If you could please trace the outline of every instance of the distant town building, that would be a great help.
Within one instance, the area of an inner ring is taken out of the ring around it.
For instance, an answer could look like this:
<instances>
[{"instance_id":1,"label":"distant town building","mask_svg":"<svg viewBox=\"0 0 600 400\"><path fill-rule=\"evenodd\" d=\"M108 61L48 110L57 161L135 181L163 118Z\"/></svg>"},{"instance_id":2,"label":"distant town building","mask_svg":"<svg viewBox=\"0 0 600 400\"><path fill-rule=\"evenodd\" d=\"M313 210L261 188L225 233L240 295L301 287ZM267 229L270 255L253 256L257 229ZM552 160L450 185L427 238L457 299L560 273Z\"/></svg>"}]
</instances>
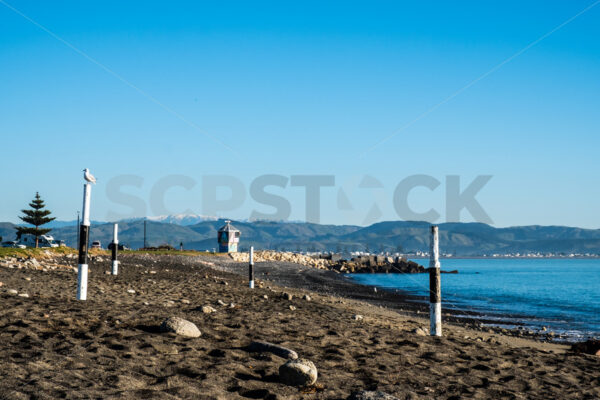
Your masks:
<instances>
[{"instance_id":1,"label":"distant town building","mask_svg":"<svg viewBox=\"0 0 600 400\"><path fill-rule=\"evenodd\" d=\"M224 253L237 252L238 250L239 239L241 234L241 232L231 225L231 221L227 220L225 225L218 230L218 236L219 252Z\"/></svg>"}]
</instances>

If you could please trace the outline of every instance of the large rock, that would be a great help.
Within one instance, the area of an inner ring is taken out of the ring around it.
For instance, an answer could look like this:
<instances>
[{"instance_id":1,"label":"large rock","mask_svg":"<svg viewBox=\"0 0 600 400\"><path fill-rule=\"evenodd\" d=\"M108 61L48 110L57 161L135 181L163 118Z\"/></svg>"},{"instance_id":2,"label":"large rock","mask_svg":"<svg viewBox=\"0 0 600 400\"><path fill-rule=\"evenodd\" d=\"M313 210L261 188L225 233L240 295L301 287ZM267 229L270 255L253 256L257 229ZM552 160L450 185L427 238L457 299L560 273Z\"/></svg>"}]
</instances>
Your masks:
<instances>
[{"instance_id":1,"label":"large rock","mask_svg":"<svg viewBox=\"0 0 600 400\"><path fill-rule=\"evenodd\" d=\"M600 340L592 339L584 342L579 342L572 345L571 350L576 353L581 353L595 355L600 356Z\"/></svg>"},{"instance_id":2,"label":"large rock","mask_svg":"<svg viewBox=\"0 0 600 400\"><path fill-rule=\"evenodd\" d=\"M299 357L295 351L285 347L267 342L261 341L254 341L247 348L249 352L258 352L262 353L266 352L271 353L283 358L295 360Z\"/></svg>"},{"instance_id":3,"label":"large rock","mask_svg":"<svg viewBox=\"0 0 600 400\"><path fill-rule=\"evenodd\" d=\"M294 360L289 360L279 368L279 375L282 383L292 386L308 386L314 384L317 380L318 374L317 369L311 361L304 359L296 359Z\"/></svg>"},{"instance_id":4,"label":"large rock","mask_svg":"<svg viewBox=\"0 0 600 400\"><path fill-rule=\"evenodd\" d=\"M195 338L201 336L201 332L200 331L195 324L182 318L176 317L169 317L162 323L160 327L161 331L166 332L172 332L182 336Z\"/></svg>"},{"instance_id":5,"label":"large rock","mask_svg":"<svg viewBox=\"0 0 600 400\"><path fill-rule=\"evenodd\" d=\"M348 400L400 400L396 397L383 392L377 391L358 391L360 392L355 392L351 394Z\"/></svg>"}]
</instances>

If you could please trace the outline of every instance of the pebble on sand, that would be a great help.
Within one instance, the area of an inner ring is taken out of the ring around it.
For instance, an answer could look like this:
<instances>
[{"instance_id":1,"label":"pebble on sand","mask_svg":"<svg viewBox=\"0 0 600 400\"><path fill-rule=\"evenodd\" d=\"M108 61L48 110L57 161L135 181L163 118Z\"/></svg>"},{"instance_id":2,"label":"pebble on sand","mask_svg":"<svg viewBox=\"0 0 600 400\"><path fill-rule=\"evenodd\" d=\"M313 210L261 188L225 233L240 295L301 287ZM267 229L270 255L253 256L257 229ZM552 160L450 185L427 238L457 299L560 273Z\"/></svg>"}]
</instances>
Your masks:
<instances>
[{"instance_id":1,"label":"pebble on sand","mask_svg":"<svg viewBox=\"0 0 600 400\"><path fill-rule=\"evenodd\" d=\"M20 297L27 298L29 298L29 294L25 293L21 293L17 295Z\"/></svg>"},{"instance_id":2,"label":"pebble on sand","mask_svg":"<svg viewBox=\"0 0 600 400\"><path fill-rule=\"evenodd\" d=\"M195 324L182 318L176 317L169 317L160 325L160 330L164 332L173 332L176 334L187 337L195 338L202 336L200 331Z\"/></svg>"},{"instance_id":3,"label":"pebble on sand","mask_svg":"<svg viewBox=\"0 0 600 400\"><path fill-rule=\"evenodd\" d=\"M427 336L427 332L422 328L415 328L412 332L418 336Z\"/></svg>"},{"instance_id":4,"label":"pebble on sand","mask_svg":"<svg viewBox=\"0 0 600 400\"><path fill-rule=\"evenodd\" d=\"M352 318L357 321L361 321L363 320L363 316L359 314L354 314Z\"/></svg>"},{"instance_id":5,"label":"pebble on sand","mask_svg":"<svg viewBox=\"0 0 600 400\"><path fill-rule=\"evenodd\" d=\"M128 288L127 293L131 294L135 294L136 292L136 291L132 289L129 289Z\"/></svg>"},{"instance_id":6,"label":"pebble on sand","mask_svg":"<svg viewBox=\"0 0 600 400\"><path fill-rule=\"evenodd\" d=\"M358 391L360 392L355 392L350 395L347 400L400 400L396 397L383 392L377 391Z\"/></svg>"},{"instance_id":7,"label":"pebble on sand","mask_svg":"<svg viewBox=\"0 0 600 400\"><path fill-rule=\"evenodd\" d=\"M201 307L201 311L206 314L209 314L217 311L216 309L209 305L205 305Z\"/></svg>"},{"instance_id":8,"label":"pebble on sand","mask_svg":"<svg viewBox=\"0 0 600 400\"><path fill-rule=\"evenodd\" d=\"M279 368L279 375L282 383L292 386L300 386L300 387L312 385L317 381L318 374L316 366L310 361L306 359L297 359L293 360L289 360Z\"/></svg>"},{"instance_id":9,"label":"pebble on sand","mask_svg":"<svg viewBox=\"0 0 600 400\"><path fill-rule=\"evenodd\" d=\"M293 299L293 295L289 293L285 292L281 296L287 300L291 300Z\"/></svg>"},{"instance_id":10,"label":"pebble on sand","mask_svg":"<svg viewBox=\"0 0 600 400\"><path fill-rule=\"evenodd\" d=\"M307 294L306 293L303 297L303 300L310 301L313 299Z\"/></svg>"},{"instance_id":11,"label":"pebble on sand","mask_svg":"<svg viewBox=\"0 0 600 400\"><path fill-rule=\"evenodd\" d=\"M16 295L18 294L18 291L14 289L10 289L7 291L9 294Z\"/></svg>"}]
</instances>

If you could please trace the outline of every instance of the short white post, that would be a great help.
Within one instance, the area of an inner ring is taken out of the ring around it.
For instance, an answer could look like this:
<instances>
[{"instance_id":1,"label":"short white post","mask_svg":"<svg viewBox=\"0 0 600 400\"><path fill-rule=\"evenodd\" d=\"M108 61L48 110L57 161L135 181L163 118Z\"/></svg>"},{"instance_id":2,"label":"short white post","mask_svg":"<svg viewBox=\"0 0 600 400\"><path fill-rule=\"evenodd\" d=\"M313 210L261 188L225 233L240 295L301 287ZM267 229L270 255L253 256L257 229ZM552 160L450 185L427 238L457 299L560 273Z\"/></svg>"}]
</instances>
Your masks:
<instances>
[{"instance_id":1,"label":"short white post","mask_svg":"<svg viewBox=\"0 0 600 400\"><path fill-rule=\"evenodd\" d=\"M117 275L118 273L118 267L119 261L117 260L118 250L118 224L114 224L113 231L112 253L112 267L111 274L113 275Z\"/></svg>"},{"instance_id":2,"label":"short white post","mask_svg":"<svg viewBox=\"0 0 600 400\"><path fill-rule=\"evenodd\" d=\"M87 300L88 266L88 247L90 223L90 209L91 187L91 183L85 183L84 188L83 206L82 215L82 222L80 228L80 233L78 265L77 300Z\"/></svg>"},{"instance_id":3,"label":"short white post","mask_svg":"<svg viewBox=\"0 0 600 400\"><path fill-rule=\"evenodd\" d=\"M250 247L249 256L249 288L253 289L254 287L254 251L253 246Z\"/></svg>"},{"instance_id":4,"label":"short white post","mask_svg":"<svg viewBox=\"0 0 600 400\"><path fill-rule=\"evenodd\" d=\"M438 226L431 226L431 242L429 271L430 277L430 336L442 336L441 305L441 287L440 270L439 253L438 230Z\"/></svg>"}]
</instances>

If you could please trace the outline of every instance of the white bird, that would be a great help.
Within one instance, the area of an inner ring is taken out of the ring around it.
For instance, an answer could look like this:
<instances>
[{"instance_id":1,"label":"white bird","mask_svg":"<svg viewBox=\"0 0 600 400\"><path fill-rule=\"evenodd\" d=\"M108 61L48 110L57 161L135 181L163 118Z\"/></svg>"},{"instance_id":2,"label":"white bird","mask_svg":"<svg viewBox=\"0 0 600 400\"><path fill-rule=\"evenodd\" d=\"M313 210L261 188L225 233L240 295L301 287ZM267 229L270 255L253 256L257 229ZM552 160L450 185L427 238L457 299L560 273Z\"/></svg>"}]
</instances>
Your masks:
<instances>
[{"instance_id":1,"label":"white bird","mask_svg":"<svg viewBox=\"0 0 600 400\"><path fill-rule=\"evenodd\" d=\"M94 184L96 183L96 178L90 173L88 168L87 168L83 170L84 172L84 179L88 182L90 182Z\"/></svg>"}]
</instances>

